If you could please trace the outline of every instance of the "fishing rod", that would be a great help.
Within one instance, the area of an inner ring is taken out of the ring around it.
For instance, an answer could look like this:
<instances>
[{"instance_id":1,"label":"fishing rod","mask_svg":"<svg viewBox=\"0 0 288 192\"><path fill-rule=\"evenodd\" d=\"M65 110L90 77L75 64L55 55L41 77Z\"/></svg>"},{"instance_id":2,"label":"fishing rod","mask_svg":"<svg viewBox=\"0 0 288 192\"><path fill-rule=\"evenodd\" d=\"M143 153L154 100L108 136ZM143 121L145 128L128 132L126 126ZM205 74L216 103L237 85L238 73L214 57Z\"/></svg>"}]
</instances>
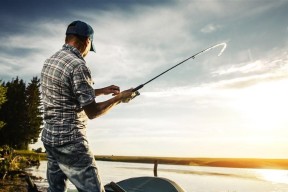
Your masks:
<instances>
[{"instance_id":1,"label":"fishing rod","mask_svg":"<svg viewBox=\"0 0 288 192\"><path fill-rule=\"evenodd\" d=\"M142 84L141 84L132 90L135 94L135 96L133 98L141 94L137 91L139 90L145 86L147 84L158 78L164 74L180 65L187 61L191 59L195 59L196 56L208 51L214 48L219 46L223 46L223 47L218 55L219 56L223 53L226 48L227 44L225 43L221 43L214 45L203 50L197 53L182 61L168 69L156 76L146 82Z\"/></svg>"}]
</instances>

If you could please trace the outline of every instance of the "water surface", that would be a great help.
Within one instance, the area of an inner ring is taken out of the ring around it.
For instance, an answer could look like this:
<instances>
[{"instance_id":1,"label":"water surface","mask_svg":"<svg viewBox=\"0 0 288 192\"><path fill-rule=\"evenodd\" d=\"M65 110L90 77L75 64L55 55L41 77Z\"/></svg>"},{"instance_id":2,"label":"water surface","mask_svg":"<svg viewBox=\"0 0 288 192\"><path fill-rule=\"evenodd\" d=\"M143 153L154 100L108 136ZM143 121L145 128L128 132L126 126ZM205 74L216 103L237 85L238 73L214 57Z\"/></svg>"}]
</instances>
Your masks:
<instances>
[{"instance_id":1,"label":"water surface","mask_svg":"<svg viewBox=\"0 0 288 192\"><path fill-rule=\"evenodd\" d=\"M228 168L210 167L190 166L168 165L160 165L158 167L158 176L167 178L176 182L184 189L188 192L288 192L288 170L258 169ZM117 182L131 177L148 176L153 176L153 164L131 163L96 161L104 184L110 183L112 181ZM33 172L33 175L42 177L44 179L40 182L35 182L39 186L48 186L46 179L46 175L47 161L41 161L40 167L29 168L29 172ZM75 191L75 187L69 181L68 185L69 191Z\"/></svg>"}]
</instances>

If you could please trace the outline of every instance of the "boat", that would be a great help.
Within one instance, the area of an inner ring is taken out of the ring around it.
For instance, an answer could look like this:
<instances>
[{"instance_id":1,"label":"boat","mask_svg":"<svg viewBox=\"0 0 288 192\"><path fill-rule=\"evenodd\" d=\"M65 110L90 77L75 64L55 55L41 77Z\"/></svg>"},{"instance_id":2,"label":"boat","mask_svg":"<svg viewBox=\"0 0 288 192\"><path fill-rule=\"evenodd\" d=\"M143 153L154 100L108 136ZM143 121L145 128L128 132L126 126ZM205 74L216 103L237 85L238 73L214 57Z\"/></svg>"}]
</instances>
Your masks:
<instances>
[{"instance_id":1,"label":"boat","mask_svg":"<svg viewBox=\"0 0 288 192\"><path fill-rule=\"evenodd\" d=\"M178 184L171 180L166 178L158 177L142 176L144 177L136 177L130 178L117 182L118 183L113 182L109 183L110 184L105 185L105 191L108 192L185 192L185 190L181 188Z\"/></svg>"}]
</instances>

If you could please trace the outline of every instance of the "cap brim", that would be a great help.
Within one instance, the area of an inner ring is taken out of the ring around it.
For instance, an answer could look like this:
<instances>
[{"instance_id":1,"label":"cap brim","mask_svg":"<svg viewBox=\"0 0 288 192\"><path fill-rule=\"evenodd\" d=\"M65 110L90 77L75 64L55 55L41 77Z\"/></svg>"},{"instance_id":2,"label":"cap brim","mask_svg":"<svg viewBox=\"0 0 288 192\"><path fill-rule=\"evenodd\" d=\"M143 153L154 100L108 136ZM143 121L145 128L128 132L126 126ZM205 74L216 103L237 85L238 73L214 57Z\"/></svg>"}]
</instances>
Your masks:
<instances>
[{"instance_id":1,"label":"cap brim","mask_svg":"<svg viewBox=\"0 0 288 192\"><path fill-rule=\"evenodd\" d=\"M94 46L93 42L91 42L91 46L90 51L96 52L95 46Z\"/></svg>"}]
</instances>

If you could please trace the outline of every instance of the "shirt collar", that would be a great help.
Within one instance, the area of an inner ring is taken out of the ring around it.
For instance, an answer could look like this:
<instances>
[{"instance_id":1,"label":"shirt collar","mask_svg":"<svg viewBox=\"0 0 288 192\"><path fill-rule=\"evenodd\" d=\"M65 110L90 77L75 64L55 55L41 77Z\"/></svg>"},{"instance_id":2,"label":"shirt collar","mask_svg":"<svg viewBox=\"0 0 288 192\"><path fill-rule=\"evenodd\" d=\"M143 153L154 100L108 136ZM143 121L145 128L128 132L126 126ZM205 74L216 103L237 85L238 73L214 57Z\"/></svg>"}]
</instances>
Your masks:
<instances>
[{"instance_id":1,"label":"shirt collar","mask_svg":"<svg viewBox=\"0 0 288 192\"><path fill-rule=\"evenodd\" d=\"M68 50L72 52L79 57L79 58L84 59L78 49L68 44L64 44L62 48L64 50Z\"/></svg>"}]
</instances>

